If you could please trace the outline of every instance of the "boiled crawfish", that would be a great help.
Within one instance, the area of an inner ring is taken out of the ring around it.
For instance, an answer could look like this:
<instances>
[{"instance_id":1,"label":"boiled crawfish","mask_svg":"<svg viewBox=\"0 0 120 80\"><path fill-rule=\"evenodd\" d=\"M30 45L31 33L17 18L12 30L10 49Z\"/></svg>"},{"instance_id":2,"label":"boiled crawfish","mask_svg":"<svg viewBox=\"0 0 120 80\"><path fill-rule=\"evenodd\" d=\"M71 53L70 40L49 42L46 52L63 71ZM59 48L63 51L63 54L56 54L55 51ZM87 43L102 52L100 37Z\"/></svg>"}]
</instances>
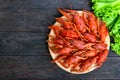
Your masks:
<instances>
[{"instance_id":1,"label":"boiled crawfish","mask_svg":"<svg viewBox=\"0 0 120 80\"><path fill-rule=\"evenodd\" d=\"M88 11L84 10L83 11L81 14L78 11L74 10L66 10L58 9L58 10L65 18L62 17L56 18L56 21L61 25L53 25L48 27L52 30L53 30L54 34L55 34L54 37L50 36L49 35L50 39L48 41L49 44L52 44L52 46L50 46L50 49L55 53L53 54L57 54L57 57L52 61L54 62L58 61L63 67L68 68L72 68L71 71L81 72L91 69L89 68L93 66L91 65L101 66L104 61L105 61L107 56L108 56L108 48L107 50L108 45L105 42L107 34L108 36L108 31L105 23L97 19L98 18L94 16L94 14Z\"/></svg>"}]
</instances>

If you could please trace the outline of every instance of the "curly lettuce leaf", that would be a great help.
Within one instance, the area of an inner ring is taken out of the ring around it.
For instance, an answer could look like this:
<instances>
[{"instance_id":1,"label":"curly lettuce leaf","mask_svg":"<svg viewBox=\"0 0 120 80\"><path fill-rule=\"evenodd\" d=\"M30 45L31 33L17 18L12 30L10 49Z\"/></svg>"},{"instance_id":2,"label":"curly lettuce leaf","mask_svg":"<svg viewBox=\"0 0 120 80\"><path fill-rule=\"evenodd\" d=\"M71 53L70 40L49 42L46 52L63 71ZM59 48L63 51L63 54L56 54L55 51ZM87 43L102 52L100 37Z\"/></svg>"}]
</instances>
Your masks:
<instances>
[{"instance_id":1,"label":"curly lettuce leaf","mask_svg":"<svg viewBox=\"0 0 120 80\"><path fill-rule=\"evenodd\" d=\"M111 43L111 49L116 52L116 55L117 53L120 57L120 42L116 42L114 43L115 44Z\"/></svg>"},{"instance_id":2,"label":"curly lettuce leaf","mask_svg":"<svg viewBox=\"0 0 120 80\"><path fill-rule=\"evenodd\" d=\"M117 1L119 0L92 0L92 2L103 2L107 3Z\"/></svg>"},{"instance_id":3,"label":"curly lettuce leaf","mask_svg":"<svg viewBox=\"0 0 120 80\"><path fill-rule=\"evenodd\" d=\"M111 30L110 31L110 35L114 37L115 38L114 36L119 35L120 31L120 14L113 26Z\"/></svg>"},{"instance_id":4,"label":"curly lettuce leaf","mask_svg":"<svg viewBox=\"0 0 120 80\"><path fill-rule=\"evenodd\" d=\"M110 35L114 38L114 43L111 43L111 49L117 53L119 56L120 54L120 16L119 16L115 23L110 31Z\"/></svg>"},{"instance_id":5,"label":"curly lettuce leaf","mask_svg":"<svg viewBox=\"0 0 120 80\"><path fill-rule=\"evenodd\" d=\"M93 4L92 9L94 10L94 14L100 19L105 22L106 22L108 28L110 32L110 36L112 36L114 40L113 44L112 42L111 45L111 49L117 53L119 56L120 54L120 0L92 0Z\"/></svg>"},{"instance_id":6,"label":"curly lettuce leaf","mask_svg":"<svg viewBox=\"0 0 120 80\"><path fill-rule=\"evenodd\" d=\"M117 17L120 11L120 0L114 0L114 2L109 3L101 2L97 2L97 1L93 4L92 9L93 9L95 14L97 17L105 22L106 22L107 26L109 26L113 23L111 22L115 22L114 21Z\"/></svg>"},{"instance_id":7,"label":"curly lettuce leaf","mask_svg":"<svg viewBox=\"0 0 120 80\"><path fill-rule=\"evenodd\" d=\"M116 1L108 3L102 2L95 2L92 7L92 8L94 11L99 10L103 10L107 8L113 9L116 10L120 8L120 0L116 0Z\"/></svg>"},{"instance_id":8,"label":"curly lettuce leaf","mask_svg":"<svg viewBox=\"0 0 120 80\"><path fill-rule=\"evenodd\" d=\"M114 38L114 42L118 42L119 44L120 40L120 33L117 33ZM119 47L120 47L120 46L119 45Z\"/></svg>"}]
</instances>

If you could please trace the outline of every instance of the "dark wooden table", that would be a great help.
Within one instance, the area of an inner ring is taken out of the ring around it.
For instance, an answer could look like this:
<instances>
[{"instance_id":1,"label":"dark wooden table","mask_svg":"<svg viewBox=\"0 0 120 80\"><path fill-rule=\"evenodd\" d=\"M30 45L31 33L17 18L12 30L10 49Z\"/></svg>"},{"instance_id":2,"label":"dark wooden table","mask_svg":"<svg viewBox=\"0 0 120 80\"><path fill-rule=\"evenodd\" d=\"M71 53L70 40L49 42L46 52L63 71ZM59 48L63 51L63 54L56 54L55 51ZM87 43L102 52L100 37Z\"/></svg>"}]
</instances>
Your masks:
<instances>
[{"instance_id":1,"label":"dark wooden table","mask_svg":"<svg viewBox=\"0 0 120 80\"><path fill-rule=\"evenodd\" d=\"M48 50L46 41L48 37L46 36L49 32L48 26L54 23L54 18L59 16L60 18L61 14L57 12L57 8L63 8L81 10L86 9L91 11L91 5L90 0L0 0L0 80L17 80L15 79L20 80L84 80L89 79L87 80L106 79L120 79L120 57L116 55L113 51L111 51L107 60L101 68L84 75L76 75L65 72L54 64L51 63L51 57Z\"/></svg>"}]
</instances>

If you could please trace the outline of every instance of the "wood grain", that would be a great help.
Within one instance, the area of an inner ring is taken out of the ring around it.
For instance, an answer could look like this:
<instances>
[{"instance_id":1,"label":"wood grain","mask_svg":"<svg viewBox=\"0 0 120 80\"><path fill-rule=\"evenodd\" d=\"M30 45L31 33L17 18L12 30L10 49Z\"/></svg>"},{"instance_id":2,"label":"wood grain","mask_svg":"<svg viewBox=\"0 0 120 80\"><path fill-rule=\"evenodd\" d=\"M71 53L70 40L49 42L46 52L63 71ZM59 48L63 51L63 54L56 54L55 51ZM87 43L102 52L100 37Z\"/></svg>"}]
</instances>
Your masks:
<instances>
[{"instance_id":1,"label":"wood grain","mask_svg":"<svg viewBox=\"0 0 120 80\"><path fill-rule=\"evenodd\" d=\"M109 57L107 60L100 69L98 69L87 74L81 75L74 75L63 71L63 70L56 66L56 64L51 63L51 59L50 56L0 56L0 78L4 77L5 78L7 76L12 79L16 78L20 78L33 79L31 78L38 79L46 79L50 78L52 79L56 78L54 79L61 78L58 80L63 79L70 79L70 78L72 79L79 80L80 78L84 80L85 79L96 79L94 78L101 79L108 79L112 78L116 79L120 78L119 74L116 73L120 73L119 67L120 65L119 60L120 62L120 58L118 57Z\"/></svg>"},{"instance_id":2,"label":"wood grain","mask_svg":"<svg viewBox=\"0 0 120 80\"><path fill-rule=\"evenodd\" d=\"M57 8L61 8L81 10L86 9L91 11L91 5L90 0L0 0L0 80L92 80L111 79L115 80L116 79L120 79L120 68L119 70L120 62L119 64L120 58L111 50L108 58L104 65L101 68L94 71L90 73L82 75L76 75L70 74L60 69L56 64L52 64L51 61L51 57L49 54L46 41L48 37L46 36L49 32L48 26L54 24L55 19L56 17L60 17L61 15L62 14L58 13Z\"/></svg>"},{"instance_id":3,"label":"wood grain","mask_svg":"<svg viewBox=\"0 0 120 80\"><path fill-rule=\"evenodd\" d=\"M72 1L72 0L67 3L67 0L65 1L59 0L55 0L54 2L51 0L43 1L45 0L6 0L4 3L4 0L1 0L0 3L0 25L1 23L0 31L35 31L44 32L48 32L48 29L47 31L46 26L50 25L54 21L54 17L60 16L60 14L58 14L57 9L58 8L66 8L70 9L71 6L71 4L73 9L80 9L78 10L86 9L90 10L90 5L88 8L89 2L85 2L84 0L78 2L76 1ZM78 5L82 6L80 7L76 6ZM73 6L72 4L77 4Z\"/></svg>"},{"instance_id":4,"label":"wood grain","mask_svg":"<svg viewBox=\"0 0 120 80\"><path fill-rule=\"evenodd\" d=\"M1 32L0 35L1 39L0 40L0 55L14 55L12 56L17 55L49 55L47 47L47 41L46 43L47 38L47 34L43 33L37 33L21 32Z\"/></svg>"}]
</instances>

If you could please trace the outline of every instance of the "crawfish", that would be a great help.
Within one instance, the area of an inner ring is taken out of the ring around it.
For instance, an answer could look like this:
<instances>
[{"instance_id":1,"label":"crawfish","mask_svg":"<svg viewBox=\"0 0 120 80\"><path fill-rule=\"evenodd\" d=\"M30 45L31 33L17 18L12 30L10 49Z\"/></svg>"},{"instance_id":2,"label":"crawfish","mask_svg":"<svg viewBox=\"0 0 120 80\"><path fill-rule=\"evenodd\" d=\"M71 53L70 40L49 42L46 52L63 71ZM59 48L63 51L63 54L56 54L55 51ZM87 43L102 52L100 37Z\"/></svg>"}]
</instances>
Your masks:
<instances>
[{"instance_id":1,"label":"crawfish","mask_svg":"<svg viewBox=\"0 0 120 80\"><path fill-rule=\"evenodd\" d=\"M80 71L82 72L87 71L93 67L95 64L96 66L96 64L98 57L99 56L96 56L92 58L89 58L85 61L83 61L80 67Z\"/></svg>"},{"instance_id":2,"label":"crawfish","mask_svg":"<svg viewBox=\"0 0 120 80\"><path fill-rule=\"evenodd\" d=\"M94 43L85 43L84 41L78 40L71 40L70 43L75 47L78 49L83 50L87 49L91 49L92 51L93 47L92 46L96 44Z\"/></svg>"},{"instance_id":3,"label":"crawfish","mask_svg":"<svg viewBox=\"0 0 120 80\"><path fill-rule=\"evenodd\" d=\"M85 33L86 31L86 26L81 16L77 15L74 15L73 20L78 30L80 30L80 32Z\"/></svg>"},{"instance_id":4,"label":"crawfish","mask_svg":"<svg viewBox=\"0 0 120 80\"><path fill-rule=\"evenodd\" d=\"M49 29L52 29L54 32L56 37L61 38L61 36L59 34L60 31L64 29L63 28L59 26L53 25L54 26L49 26Z\"/></svg>"},{"instance_id":5,"label":"crawfish","mask_svg":"<svg viewBox=\"0 0 120 80\"><path fill-rule=\"evenodd\" d=\"M69 67L73 67L73 68L77 66L81 61L85 60L85 59L76 55L77 56L74 55L73 55L66 57L66 58L64 62L64 64L65 64Z\"/></svg>"},{"instance_id":6,"label":"crawfish","mask_svg":"<svg viewBox=\"0 0 120 80\"><path fill-rule=\"evenodd\" d=\"M86 58L90 57L93 57L97 55L97 53L98 55L97 50L89 50L84 53L78 56L83 57L88 57Z\"/></svg>"},{"instance_id":7,"label":"crawfish","mask_svg":"<svg viewBox=\"0 0 120 80\"><path fill-rule=\"evenodd\" d=\"M95 35L89 33L85 33L84 36L85 40L87 40L89 42L97 42L97 39Z\"/></svg>"},{"instance_id":8,"label":"crawfish","mask_svg":"<svg viewBox=\"0 0 120 80\"><path fill-rule=\"evenodd\" d=\"M72 40L71 43L72 45L79 49L85 49L85 42L78 40Z\"/></svg>"},{"instance_id":9,"label":"crawfish","mask_svg":"<svg viewBox=\"0 0 120 80\"><path fill-rule=\"evenodd\" d=\"M97 36L98 36L98 25L97 22L98 24L97 20L98 21L96 17L95 17L93 13L86 11L88 16L88 20L89 28L93 33L94 34Z\"/></svg>"},{"instance_id":10,"label":"crawfish","mask_svg":"<svg viewBox=\"0 0 120 80\"><path fill-rule=\"evenodd\" d=\"M72 23L71 22L66 20L62 18L56 18L56 21L60 23L61 24L63 24L61 26L66 29L69 29L73 28L72 25Z\"/></svg>"},{"instance_id":11,"label":"crawfish","mask_svg":"<svg viewBox=\"0 0 120 80\"><path fill-rule=\"evenodd\" d=\"M76 64L78 64L78 62L82 59L76 56L68 55L70 56L62 55L61 55L59 56L53 60L54 61L52 62L59 61L60 64L66 68L73 66Z\"/></svg>"},{"instance_id":12,"label":"crawfish","mask_svg":"<svg viewBox=\"0 0 120 80\"><path fill-rule=\"evenodd\" d=\"M64 55L70 55L70 54L73 49L69 47L64 47L62 48L57 51L59 53L57 54Z\"/></svg>"},{"instance_id":13,"label":"crawfish","mask_svg":"<svg viewBox=\"0 0 120 80\"><path fill-rule=\"evenodd\" d=\"M69 65L69 66L73 64L75 64L79 62L81 58L77 56L70 56L66 58L65 63Z\"/></svg>"},{"instance_id":14,"label":"crawfish","mask_svg":"<svg viewBox=\"0 0 120 80\"><path fill-rule=\"evenodd\" d=\"M77 65L77 66L72 69L72 71L78 72L82 72L87 71L93 67L93 65L95 65L97 61L97 58L99 57L95 56L94 58L88 58L87 60L83 61ZM77 68L78 67L80 68Z\"/></svg>"},{"instance_id":15,"label":"crawfish","mask_svg":"<svg viewBox=\"0 0 120 80\"><path fill-rule=\"evenodd\" d=\"M63 39L59 38L57 38L57 37L53 39L53 43L56 44L64 45L64 43Z\"/></svg>"},{"instance_id":16,"label":"crawfish","mask_svg":"<svg viewBox=\"0 0 120 80\"><path fill-rule=\"evenodd\" d=\"M105 42L106 38L106 37L108 34L108 28L107 30L106 25L103 21L100 26L100 32L99 30L101 41Z\"/></svg>"},{"instance_id":17,"label":"crawfish","mask_svg":"<svg viewBox=\"0 0 120 80\"><path fill-rule=\"evenodd\" d=\"M105 50L106 49L108 45L106 43L100 42L102 43L95 43L97 44L93 46L95 49L100 50Z\"/></svg>"},{"instance_id":18,"label":"crawfish","mask_svg":"<svg viewBox=\"0 0 120 80\"><path fill-rule=\"evenodd\" d=\"M62 30L61 32L61 36L62 36L68 39L74 39L79 38L78 34L76 32L71 29L66 29L68 30Z\"/></svg>"},{"instance_id":19,"label":"crawfish","mask_svg":"<svg viewBox=\"0 0 120 80\"><path fill-rule=\"evenodd\" d=\"M97 59L97 65L98 67L102 66L103 62L105 62L107 58L109 52L106 48L103 52L100 52L98 56L100 57Z\"/></svg>"},{"instance_id":20,"label":"crawfish","mask_svg":"<svg viewBox=\"0 0 120 80\"><path fill-rule=\"evenodd\" d=\"M59 26L49 26L49 28L54 30L55 36L60 39L63 39L59 41L62 41L63 40L66 45L69 46L70 46L68 41L63 38L65 37L70 38L75 37L73 38L78 37L76 32L75 32L71 30L72 31L64 30L64 28L62 28ZM64 32L67 31L69 32ZM62 34L61 35L61 33L62 33ZM70 34L71 34L71 35L70 36Z\"/></svg>"},{"instance_id":21,"label":"crawfish","mask_svg":"<svg viewBox=\"0 0 120 80\"><path fill-rule=\"evenodd\" d=\"M62 48L64 44L64 41L62 39L55 37L57 38L53 37L55 38L51 38L53 39L51 40L46 41L51 44L54 44L54 48L59 49L57 48Z\"/></svg>"}]
</instances>

